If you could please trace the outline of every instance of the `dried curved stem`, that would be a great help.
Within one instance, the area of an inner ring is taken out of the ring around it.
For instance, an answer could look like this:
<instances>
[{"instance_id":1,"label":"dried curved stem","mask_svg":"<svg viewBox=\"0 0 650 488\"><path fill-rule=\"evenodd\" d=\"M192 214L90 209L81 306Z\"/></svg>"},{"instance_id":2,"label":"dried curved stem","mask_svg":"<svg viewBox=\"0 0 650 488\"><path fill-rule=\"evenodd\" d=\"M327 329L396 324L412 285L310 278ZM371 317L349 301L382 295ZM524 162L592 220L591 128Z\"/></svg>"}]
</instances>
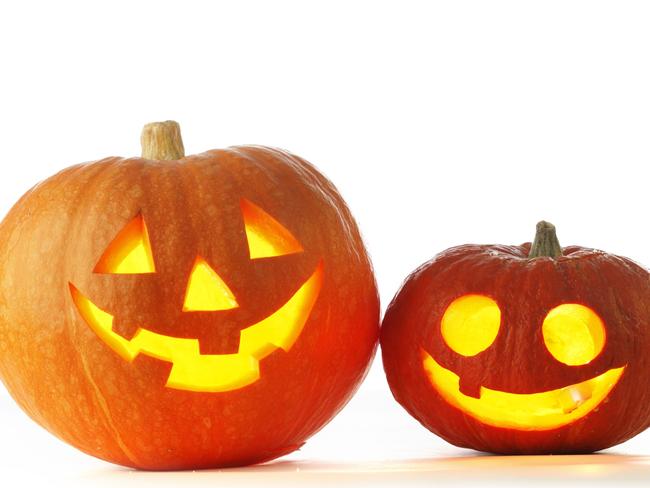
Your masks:
<instances>
[{"instance_id":1,"label":"dried curved stem","mask_svg":"<svg viewBox=\"0 0 650 488\"><path fill-rule=\"evenodd\" d=\"M554 225L545 221L540 221L536 227L536 234L529 253L528 258L549 257L558 257L562 255L562 249L556 234L556 230Z\"/></svg>"}]
</instances>

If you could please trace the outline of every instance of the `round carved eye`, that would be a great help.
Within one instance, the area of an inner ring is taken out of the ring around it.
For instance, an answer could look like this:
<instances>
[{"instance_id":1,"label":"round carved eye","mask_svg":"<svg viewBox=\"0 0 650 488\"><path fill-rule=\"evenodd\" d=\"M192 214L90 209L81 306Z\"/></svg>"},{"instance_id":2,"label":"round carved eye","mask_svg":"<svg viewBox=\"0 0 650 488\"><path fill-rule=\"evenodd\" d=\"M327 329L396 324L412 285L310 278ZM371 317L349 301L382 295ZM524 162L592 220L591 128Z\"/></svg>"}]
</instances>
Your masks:
<instances>
[{"instance_id":1,"label":"round carved eye","mask_svg":"<svg viewBox=\"0 0 650 488\"><path fill-rule=\"evenodd\" d=\"M604 324L598 315L588 307L578 304L563 304L554 308L549 312L544 320L542 328L545 345L549 351L558 361L571 366L583 365L588 363L598 356L604 347L606 334Z\"/></svg>"},{"instance_id":2,"label":"round carved eye","mask_svg":"<svg viewBox=\"0 0 650 488\"><path fill-rule=\"evenodd\" d=\"M447 308L442 318L441 325L442 336L447 345L458 354L465 356L473 356L488 348L494 341L498 333L501 320L501 313L498 305L494 300L486 296L473 294L463 296L453 301Z\"/></svg>"}]
</instances>

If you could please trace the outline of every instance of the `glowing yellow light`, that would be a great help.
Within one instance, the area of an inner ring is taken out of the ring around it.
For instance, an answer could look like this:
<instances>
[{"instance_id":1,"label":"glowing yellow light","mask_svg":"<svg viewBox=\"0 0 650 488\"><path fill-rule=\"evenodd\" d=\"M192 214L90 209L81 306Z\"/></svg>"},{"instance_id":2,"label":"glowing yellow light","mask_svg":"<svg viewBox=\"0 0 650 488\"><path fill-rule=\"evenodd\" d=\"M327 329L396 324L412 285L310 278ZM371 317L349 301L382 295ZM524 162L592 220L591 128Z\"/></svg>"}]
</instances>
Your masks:
<instances>
[{"instance_id":1,"label":"glowing yellow light","mask_svg":"<svg viewBox=\"0 0 650 488\"><path fill-rule=\"evenodd\" d=\"M138 215L123 228L109 245L95 267L94 272L99 273L126 274L143 274L156 272L147 228L142 216Z\"/></svg>"},{"instance_id":2,"label":"glowing yellow light","mask_svg":"<svg viewBox=\"0 0 650 488\"><path fill-rule=\"evenodd\" d=\"M598 315L588 307L578 304L563 304L554 308L549 312L544 320L542 328L545 344L550 353L559 361L565 364L573 366L586 364L593 360L603 349L606 335L604 324Z\"/></svg>"},{"instance_id":3,"label":"glowing yellow light","mask_svg":"<svg viewBox=\"0 0 650 488\"><path fill-rule=\"evenodd\" d=\"M611 369L600 375L580 383L549 391L529 394L514 394L481 387L479 398L467 396L459 391L459 376L440 365L426 352L422 350L423 366L431 383L447 402L483 423L497 427L511 428L521 430L550 430L573 422L585 416L601 403L620 379L625 367Z\"/></svg>"},{"instance_id":4,"label":"glowing yellow light","mask_svg":"<svg viewBox=\"0 0 650 488\"><path fill-rule=\"evenodd\" d=\"M237 300L229 288L223 280L203 258L197 257L189 278L183 307L183 311L213 311L233 309L238 307Z\"/></svg>"},{"instance_id":5,"label":"glowing yellow light","mask_svg":"<svg viewBox=\"0 0 650 488\"><path fill-rule=\"evenodd\" d=\"M255 259L278 256L295 253L302 252L303 248L294 236L283 226L259 207L255 205L246 199L242 199L240 203L245 226L245 230L247 238L250 258Z\"/></svg>"},{"instance_id":6,"label":"glowing yellow light","mask_svg":"<svg viewBox=\"0 0 650 488\"><path fill-rule=\"evenodd\" d=\"M479 295L465 295L453 301L446 310L441 321L441 330L443 338L448 346L460 355L467 356L473 356L486 349L492 344L498 334L501 318L501 312L496 302L487 296Z\"/></svg>"},{"instance_id":7,"label":"glowing yellow light","mask_svg":"<svg viewBox=\"0 0 650 488\"><path fill-rule=\"evenodd\" d=\"M198 340L161 335L141 327L130 341L112 330L113 316L98 307L70 283L72 299L84 320L105 343L125 360L132 361L141 353L173 364L166 386L183 390L207 392L220 392L241 388L259 380L259 361L278 349L289 351L301 333L319 294L323 277L323 266L321 262L312 274L285 304L265 319L240 331L240 340L238 352L234 354L205 355L200 353Z\"/></svg>"}]
</instances>

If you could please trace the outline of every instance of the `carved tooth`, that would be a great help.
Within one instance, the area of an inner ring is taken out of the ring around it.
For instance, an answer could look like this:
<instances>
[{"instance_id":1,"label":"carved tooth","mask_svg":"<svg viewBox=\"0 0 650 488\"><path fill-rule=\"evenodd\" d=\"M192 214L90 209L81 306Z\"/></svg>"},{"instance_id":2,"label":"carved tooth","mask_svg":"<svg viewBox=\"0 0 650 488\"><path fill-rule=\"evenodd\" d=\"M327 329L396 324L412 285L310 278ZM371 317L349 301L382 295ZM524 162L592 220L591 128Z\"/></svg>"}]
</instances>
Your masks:
<instances>
[{"instance_id":1,"label":"carved tooth","mask_svg":"<svg viewBox=\"0 0 650 488\"><path fill-rule=\"evenodd\" d=\"M566 413L570 413L576 409L586 401L590 399L592 395L592 387L586 383L580 383L563 389L559 395L558 400L565 414Z\"/></svg>"}]
</instances>

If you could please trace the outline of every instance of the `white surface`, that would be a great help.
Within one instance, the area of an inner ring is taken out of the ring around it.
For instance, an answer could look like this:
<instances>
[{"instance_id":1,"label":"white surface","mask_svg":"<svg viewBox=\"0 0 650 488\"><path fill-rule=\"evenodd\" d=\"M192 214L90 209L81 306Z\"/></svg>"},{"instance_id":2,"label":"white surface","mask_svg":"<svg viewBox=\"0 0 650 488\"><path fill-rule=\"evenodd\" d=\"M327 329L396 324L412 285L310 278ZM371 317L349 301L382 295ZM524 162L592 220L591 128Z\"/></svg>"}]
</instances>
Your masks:
<instances>
[{"instance_id":1,"label":"white surface","mask_svg":"<svg viewBox=\"0 0 650 488\"><path fill-rule=\"evenodd\" d=\"M593 246L650 264L647 165L650 158L650 6L645 2L554 1L344 2L180 2L150 1L72 2L0 2L0 165L0 214L37 181L70 164L111 155L137 155L140 127L146 122L171 118L181 122L187 153L235 144L252 143L284 147L312 161L337 184L357 217L374 260L384 308L408 272L444 248L467 242L517 244L531 239L536 221L543 218L556 223L562 243ZM520 486L523 480L557 485L646 483L650 480L650 431L600 456L489 458L454 448L423 429L392 401L378 361L353 403L300 451L270 465L219 472L157 474L131 472L94 460L60 443L28 420L2 390L0 398L0 485L140 486L357 484L460 484L480 481Z\"/></svg>"}]
</instances>

